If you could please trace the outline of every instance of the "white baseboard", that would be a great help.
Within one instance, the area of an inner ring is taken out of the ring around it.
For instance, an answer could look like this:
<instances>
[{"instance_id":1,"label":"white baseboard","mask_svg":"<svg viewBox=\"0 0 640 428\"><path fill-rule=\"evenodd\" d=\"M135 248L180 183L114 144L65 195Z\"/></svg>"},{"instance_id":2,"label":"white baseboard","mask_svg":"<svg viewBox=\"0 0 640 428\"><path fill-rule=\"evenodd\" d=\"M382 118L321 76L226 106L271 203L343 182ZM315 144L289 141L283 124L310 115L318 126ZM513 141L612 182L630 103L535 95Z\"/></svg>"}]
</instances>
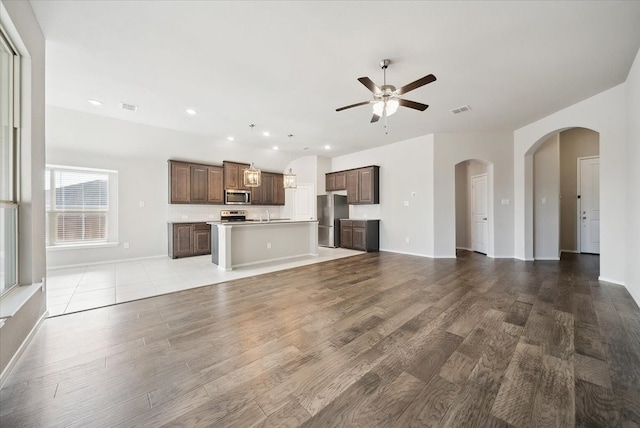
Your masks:
<instances>
[{"instance_id":1,"label":"white baseboard","mask_svg":"<svg viewBox=\"0 0 640 428\"><path fill-rule=\"evenodd\" d=\"M551 257L547 258L543 257L541 258L536 258L533 260L538 261L558 261L561 259L558 257Z\"/></svg>"},{"instance_id":2,"label":"white baseboard","mask_svg":"<svg viewBox=\"0 0 640 428\"><path fill-rule=\"evenodd\" d=\"M580 251L574 250L561 249L560 252L561 253L565 252L567 253L571 253L580 254Z\"/></svg>"},{"instance_id":3,"label":"white baseboard","mask_svg":"<svg viewBox=\"0 0 640 428\"><path fill-rule=\"evenodd\" d=\"M105 260L97 262L93 262L83 263L68 265L55 266L47 267L47 270L54 270L70 268L85 266L102 265L103 264L116 263L145 260L160 258L168 258L167 254L162 254L164 255L148 256L142 257L121 259L109 260Z\"/></svg>"},{"instance_id":4,"label":"white baseboard","mask_svg":"<svg viewBox=\"0 0 640 428\"><path fill-rule=\"evenodd\" d=\"M599 276L598 279L599 281L603 281L612 283L617 285L621 285L626 287L626 285L625 283L621 281Z\"/></svg>"},{"instance_id":5,"label":"white baseboard","mask_svg":"<svg viewBox=\"0 0 640 428\"><path fill-rule=\"evenodd\" d=\"M2 388L9 377L12 371L15 367L20 358L38 331L41 327L43 323L48 316L48 311L45 311L43 314L33 327L16 352L0 375L0 388Z\"/></svg>"}]
</instances>

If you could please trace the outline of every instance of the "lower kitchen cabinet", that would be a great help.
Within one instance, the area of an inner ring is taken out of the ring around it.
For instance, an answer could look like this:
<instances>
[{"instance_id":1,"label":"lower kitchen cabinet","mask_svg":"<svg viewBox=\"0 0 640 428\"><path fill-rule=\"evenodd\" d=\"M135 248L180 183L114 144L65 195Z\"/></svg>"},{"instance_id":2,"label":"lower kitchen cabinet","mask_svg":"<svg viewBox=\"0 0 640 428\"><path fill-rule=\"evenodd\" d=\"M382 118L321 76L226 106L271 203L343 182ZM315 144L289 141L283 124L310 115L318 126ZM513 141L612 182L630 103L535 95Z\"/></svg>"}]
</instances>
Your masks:
<instances>
[{"instance_id":1,"label":"lower kitchen cabinet","mask_svg":"<svg viewBox=\"0 0 640 428\"><path fill-rule=\"evenodd\" d=\"M169 223L169 236L168 255L173 259L177 258L211 254L211 227L206 223Z\"/></svg>"},{"instance_id":2,"label":"lower kitchen cabinet","mask_svg":"<svg viewBox=\"0 0 640 428\"><path fill-rule=\"evenodd\" d=\"M340 221L340 244L342 248L360 250L370 252L379 250L379 220L358 220L344 219Z\"/></svg>"}]
</instances>

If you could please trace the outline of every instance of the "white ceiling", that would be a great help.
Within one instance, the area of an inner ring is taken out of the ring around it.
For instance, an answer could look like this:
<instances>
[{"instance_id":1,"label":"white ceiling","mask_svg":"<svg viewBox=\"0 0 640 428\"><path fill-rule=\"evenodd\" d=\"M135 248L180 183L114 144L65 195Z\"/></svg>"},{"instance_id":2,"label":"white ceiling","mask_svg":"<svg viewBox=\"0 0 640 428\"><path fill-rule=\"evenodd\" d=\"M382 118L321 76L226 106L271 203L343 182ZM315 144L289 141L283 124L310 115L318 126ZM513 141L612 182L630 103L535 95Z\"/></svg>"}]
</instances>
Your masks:
<instances>
[{"instance_id":1,"label":"white ceiling","mask_svg":"<svg viewBox=\"0 0 640 428\"><path fill-rule=\"evenodd\" d=\"M303 153L336 156L436 132L511 131L624 81L640 44L640 2L478 1L465 2L337 1L269 1L30 1L47 40L47 104L207 136L213 141L221 141L234 134L237 144L290 147ZM403 97L431 105L424 113L402 107L389 120L389 133L385 136L382 121L370 125L371 106L363 106L336 113L336 108L372 98L370 92L355 79L366 75L381 86L383 74L378 64L383 57L393 60L387 74L388 83L400 87L432 72L438 80ZM136 113L119 109L120 101L140 106ZM448 110L468 104L473 110L455 116ZM88 104L87 98L99 99L105 104L97 108ZM191 107L200 113L195 116L186 115L185 109ZM265 129L272 133L268 140L260 135ZM325 144L333 146L329 153L322 149ZM296 135L289 144L286 134ZM257 124L251 134L249 123Z\"/></svg>"}]
</instances>

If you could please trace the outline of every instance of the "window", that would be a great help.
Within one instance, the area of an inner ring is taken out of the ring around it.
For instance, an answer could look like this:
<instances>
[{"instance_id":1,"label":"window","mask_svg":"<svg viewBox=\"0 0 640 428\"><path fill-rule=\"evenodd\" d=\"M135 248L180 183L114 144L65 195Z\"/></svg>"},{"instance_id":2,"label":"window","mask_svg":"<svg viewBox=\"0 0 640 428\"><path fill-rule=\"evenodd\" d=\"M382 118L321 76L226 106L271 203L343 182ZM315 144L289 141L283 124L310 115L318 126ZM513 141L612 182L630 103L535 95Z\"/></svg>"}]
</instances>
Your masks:
<instances>
[{"instance_id":1,"label":"window","mask_svg":"<svg viewBox=\"0 0 640 428\"><path fill-rule=\"evenodd\" d=\"M19 61L17 54L4 36L0 30L0 238L0 296L18 283L18 207L16 175L18 158L17 153L18 119L17 115L18 95L16 74Z\"/></svg>"},{"instance_id":2,"label":"window","mask_svg":"<svg viewBox=\"0 0 640 428\"><path fill-rule=\"evenodd\" d=\"M113 243L117 241L117 212L115 208L117 199L115 192L117 185L117 171L57 166L47 166L45 173L46 243L48 247L61 246L70 246Z\"/></svg>"}]
</instances>

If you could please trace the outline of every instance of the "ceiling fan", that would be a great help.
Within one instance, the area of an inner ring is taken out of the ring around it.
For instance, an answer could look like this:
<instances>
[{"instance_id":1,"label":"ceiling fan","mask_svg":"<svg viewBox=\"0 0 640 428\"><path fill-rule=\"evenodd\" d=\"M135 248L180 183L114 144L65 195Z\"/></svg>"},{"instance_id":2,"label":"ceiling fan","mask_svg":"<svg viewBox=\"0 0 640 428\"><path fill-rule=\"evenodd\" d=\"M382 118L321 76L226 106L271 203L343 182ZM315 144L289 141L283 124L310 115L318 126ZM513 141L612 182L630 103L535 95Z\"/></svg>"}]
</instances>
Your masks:
<instances>
[{"instance_id":1,"label":"ceiling fan","mask_svg":"<svg viewBox=\"0 0 640 428\"><path fill-rule=\"evenodd\" d=\"M384 59L380 61L380 66L383 70L384 76L384 84L380 88L369 78L365 76L357 79L373 93L373 100L365 101L335 109L337 112L354 107L369 104L373 104L373 115L370 123L377 122L382 116L386 117L394 114L399 106L402 106L422 111L427 109L428 105L400 98L400 96L408 92L435 81L436 77L432 74L423 77L398 89L392 85L387 85L386 80L386 70L391 63L390 59Z\"/></svg>"}]
</instances>

